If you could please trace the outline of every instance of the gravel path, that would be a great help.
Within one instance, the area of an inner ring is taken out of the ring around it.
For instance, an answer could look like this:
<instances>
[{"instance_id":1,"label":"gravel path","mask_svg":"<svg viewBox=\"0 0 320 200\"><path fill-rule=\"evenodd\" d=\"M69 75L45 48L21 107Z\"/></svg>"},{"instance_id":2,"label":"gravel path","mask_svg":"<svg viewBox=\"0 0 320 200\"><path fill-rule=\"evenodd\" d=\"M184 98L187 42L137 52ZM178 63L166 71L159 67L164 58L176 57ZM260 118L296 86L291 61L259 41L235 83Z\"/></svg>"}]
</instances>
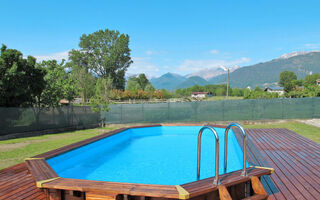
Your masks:
<instances>
[{"instance_id":1,"label":"gravel path","mask_svg":"<svg viewBox=\"0 0 320 200\"><path fill-rule=\"evenodd\" d=\"M306 124L315 126L320 128L320 119L310 119L308 120L298 120L298 121Z\"/></svg>"}]
</instances>

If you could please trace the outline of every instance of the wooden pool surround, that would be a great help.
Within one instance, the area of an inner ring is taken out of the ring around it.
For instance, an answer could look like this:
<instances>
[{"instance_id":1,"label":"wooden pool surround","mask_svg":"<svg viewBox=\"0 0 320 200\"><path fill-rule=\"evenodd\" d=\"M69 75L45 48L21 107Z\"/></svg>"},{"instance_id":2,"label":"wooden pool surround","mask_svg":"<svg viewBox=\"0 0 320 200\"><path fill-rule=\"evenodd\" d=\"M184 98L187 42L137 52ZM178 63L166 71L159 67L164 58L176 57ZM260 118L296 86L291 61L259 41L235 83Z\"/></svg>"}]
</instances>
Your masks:
<instances>
[{"instance_id":1,"label":"wooden pool surround","mask_svg":"<svg viewBox=\"0 0 320 200\"><path fill-rule=\"evenodd\" d=\"M242 170L220 175L221 184L217 186L212 184L214 177L209 178L193 182L175 186L169 185L139 184L98 181L65 178L59 177L55 171L54 171L45 160L53 157L110 136L121 132L131 128L137 128L161 126L200 126L204 124L155 124L154 125L127 127L129 128L122 128L85 140L72 144L29 158L25 159L28 168L36 182L37 187L42 189L47 195L47 199L55 199L59 200L66 199L85 199L89 200L116 199L161 199L205 199L209 197L213 197L219 199L244 198L246 185L251 184L250 195L262 196L261 200L268 197L259 180L261 176L272 174L274 170L270 168L258 167L251 167L247 168L248 176L241 176ZM226 128L226 126L212 125L213 127Z\"/></svg>"}]
</instances>

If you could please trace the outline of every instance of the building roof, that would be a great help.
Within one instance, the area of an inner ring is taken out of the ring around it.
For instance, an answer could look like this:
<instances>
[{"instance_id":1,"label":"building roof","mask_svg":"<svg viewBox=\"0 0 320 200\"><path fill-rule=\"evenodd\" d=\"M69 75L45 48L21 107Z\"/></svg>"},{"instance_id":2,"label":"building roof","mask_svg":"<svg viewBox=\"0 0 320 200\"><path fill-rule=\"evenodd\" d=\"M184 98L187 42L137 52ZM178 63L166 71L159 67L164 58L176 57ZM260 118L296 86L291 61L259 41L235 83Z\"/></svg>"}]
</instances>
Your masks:
<instances>
[{"instance_id":1,"label":"building roof","mask_svg":"<svg viewBox=\"0 0 320 200\"><path fill-rule=\"evenodd\" d=\"M263 90L266 91L269 89L270 90L275 90L282 91L285 89L282 87L276 86L278 87L267 87Z\"/></svg>"},{"instance_id":2,"label":"building roof","mask_svg":"<svg viewBox=\"0 0 320 200\"><path fill-rule=\"evenodd\" d=\"M317 79L317 82L320 82L320 79Z\"/></svg>"}]
</instances>

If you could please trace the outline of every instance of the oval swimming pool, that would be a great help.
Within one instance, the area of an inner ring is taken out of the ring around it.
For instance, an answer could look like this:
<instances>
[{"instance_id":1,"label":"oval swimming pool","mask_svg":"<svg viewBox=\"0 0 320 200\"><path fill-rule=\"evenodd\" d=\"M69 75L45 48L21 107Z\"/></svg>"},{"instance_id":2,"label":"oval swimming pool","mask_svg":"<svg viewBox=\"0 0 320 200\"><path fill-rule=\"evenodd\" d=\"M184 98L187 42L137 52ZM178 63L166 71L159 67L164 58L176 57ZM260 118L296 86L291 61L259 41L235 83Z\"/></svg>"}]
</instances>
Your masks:
<instances>
[{"instance_id":1,"label":"oval swimming pool","mask_svg":"<svg viewBox=\"0 0 320 200\"><path fill-rule=\"evenodd\" d=\"M59 176L65 178L131 183L155 184L168 185L177 185L197 181L197 141L198 133L202 126L155 126L157 127L134 128L128 129L117 134L102 139L48 159L46 161ZM215 139L213 134L209 130L205 130L202 137L201 170L201 180L215 175ZM228 166L227 173L242 169L243 165L242 150L231 129L228 138ZM219 174L224 174L224 128L215 128L219 136L220 143L219 154Z\"/></svg>"}]
</instances>

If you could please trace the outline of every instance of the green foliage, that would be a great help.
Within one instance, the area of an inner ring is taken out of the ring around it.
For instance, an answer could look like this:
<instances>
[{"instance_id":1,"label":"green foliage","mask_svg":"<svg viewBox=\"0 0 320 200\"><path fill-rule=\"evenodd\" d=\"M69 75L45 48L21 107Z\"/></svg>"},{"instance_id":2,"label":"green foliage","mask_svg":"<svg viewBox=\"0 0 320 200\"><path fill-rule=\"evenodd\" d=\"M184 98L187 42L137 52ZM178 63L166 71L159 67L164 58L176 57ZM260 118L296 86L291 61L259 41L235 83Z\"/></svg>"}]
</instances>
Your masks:
<instances>
[{"instance_id":1,"label":"green foliage","mask_svg":"<svg viewBox=\"0 0 320 200\"><path fill-rule=\"evenodd\" d=\"M96 81L96 79L90 71L89 72L88 58L86 54L80 51L74 50L72 50L69 54L69 58L70 62L68 63L67 64L69 69L71 69L71 77L73 80L82 99L82 104L85 105L88 99L90 99L94 94L94 89Z\"/></svg>"},{"instance_id":2,"label":"green foliage","mask_svg":"<svg viewBox=\"0 0 320 200\"><path fill-rule=\"evenodd\" d=\"M66 99L70 101L71 101L75 98L77 93L77 89L71 76L70 72L66 72L66 66L63 60L60 64L55 60L51 60L47 61L43 61L38 65L41 67L46 70L46 74L44 78L46 85L41 95L41 98L39 102L42 106L49 107L55 107L59 106L59 101L62 99Z\"/></svg>"},{"instance_id":3,"label":"green foliage","mask_svg":"<svg viewBox=\"0 0 320 200\"><path fill-rule=\"evenodd\" d=\"M232 89L232 96L239 96L237 97L243 96L243 90L239 88L236 88Z\"/></svg>"},{"instance_id":4,"label":"green foliage","mask_svg":"<svg viewBox=\"0 0 320 200\"><path fill-rule=\"evenodd\" d=\"M278 84L283 87L284 87L284 91L287 92L288 92L292 91L295 86L295 82L297 79L297 77L295 73L291 71L284 71L280 73L280 78Z\"/></svg>"},{"instance_id":5,"label":"green foliage","mask_svg":"<svg viewBox=\"0 0 320 200\"><path fill-rule=\"evenodd\" d=\"M244 99L265 99L278 98L279 96L279 94L277 93L272 93L265 91L264 91L260 89L260 90L256 88L256 89L252 91L248 90L245 90L244 93Z\"/></svg>"},{"instance_id":6,"label":"green foliage","mask_svg":"<svg viewBox=\"0 0 320 200\"><path fill-rule=\"evenodd\" d=\"M30 106L37 102L37 100L45 87L45 83L44 78L46 71L36 66L36 59L30 56L25 59L20 51L13 49L9 49L3 44L1 48L0 63L0 106L9 107Z\"/></svg>"},{"instance_id":7,"label":"green foliage","mask_svg":"<svg viewBox=\"0 0 320 200\"><path fill-rule=\"evenodd\" d=\"M107 79L101 78L98 79L95 88L95 93L94 97L92 97L90 101L91 107L94 112L104 111L108 111L109 110L108 106L110 98L110 92L113 88L113 81L110 76Z\"/></svg>"},{"instance_id":8,"label":"green foliage","mask_svg":"<svg viewBox=\"0 0 320 200\"><path fill-rule=\"evenodd\" d=\"M138 78L135 76L130 76L127 82L126 90L136 93L138 90L142 90L142 87L140 86Z\"/></svg>"},{"instance_id":9,"label":"green foliage","mask_svg":"<svg viewBox=\"0 0 320 200\"><path fill-rule=\"evenodd\" d=\"M146 76L144 75L146 74L141 73L143 74L139 74L137 78L137 81L142 90L145 90L145 88L149 83L150 85L150 83Z\"/></svg>"},{"instance_id":10,"label":"green foliage","mask_svg":"<svg viewBox=\"0 0 320 200\"><path fill-rule=\"evenodd\" d=\"M170 92L164 89L159 90L161 91L163 96L165 99L169 99L173 97L173 94Z\"/></svg>"},{"instance_id":11,"label":"green foliage","mask_svg":"<svg viewBox=\"0 0 320 200\"><path fill-rule=\"evenodd\" d=\"M307 75L305 78L304 85L307 86L313 86L317 84L317 79L320 79L320 73L316 73L318 74Z\"/></svg>"},{"instance_id":12,"label":"green foliage","mask_svg":"<svg viewBox=\"0 0 320 200\"><path fill-rule=\"evenodd\" d=\"M100 30L88 35L84 34L81 36L79 46L81 50L72 50L80 52L78 54L82 56L87 62L88 68L100 77L106 79L110 77L112 81L114 88L119 89L124 89L125 84L125 80L124 76L127 69L132 62L130 55L129 42L129 35L121 34L117 31L105 29L106 30Z\"/></svg>"},{"instance_id":13,"label":"green foliage","mask_svg":"<svg viewBox=\"0 0 320 200\"><path fill-rule=\"evenodd\" d=\"M155 90L154 88L146 77L145 74L139 74L138 76L134 75L129 77L128 81L127 82L126 90L128 90L132 92L136 93L140 90L146 91L145 90L150 92ZM148 85L148 90L146 90L146 88Z\"/></svg>"},{"instance_id":14,"label":"green foliage","mask_svg":"<svg viewBox=\"0 0 320 200\"><path fill-rule=\"evenodd\" d=\"M146 85L145 90L147 92L154 92L156 90L152 85L151 83L150 83Z\"/></svg>"}]
</instances>

